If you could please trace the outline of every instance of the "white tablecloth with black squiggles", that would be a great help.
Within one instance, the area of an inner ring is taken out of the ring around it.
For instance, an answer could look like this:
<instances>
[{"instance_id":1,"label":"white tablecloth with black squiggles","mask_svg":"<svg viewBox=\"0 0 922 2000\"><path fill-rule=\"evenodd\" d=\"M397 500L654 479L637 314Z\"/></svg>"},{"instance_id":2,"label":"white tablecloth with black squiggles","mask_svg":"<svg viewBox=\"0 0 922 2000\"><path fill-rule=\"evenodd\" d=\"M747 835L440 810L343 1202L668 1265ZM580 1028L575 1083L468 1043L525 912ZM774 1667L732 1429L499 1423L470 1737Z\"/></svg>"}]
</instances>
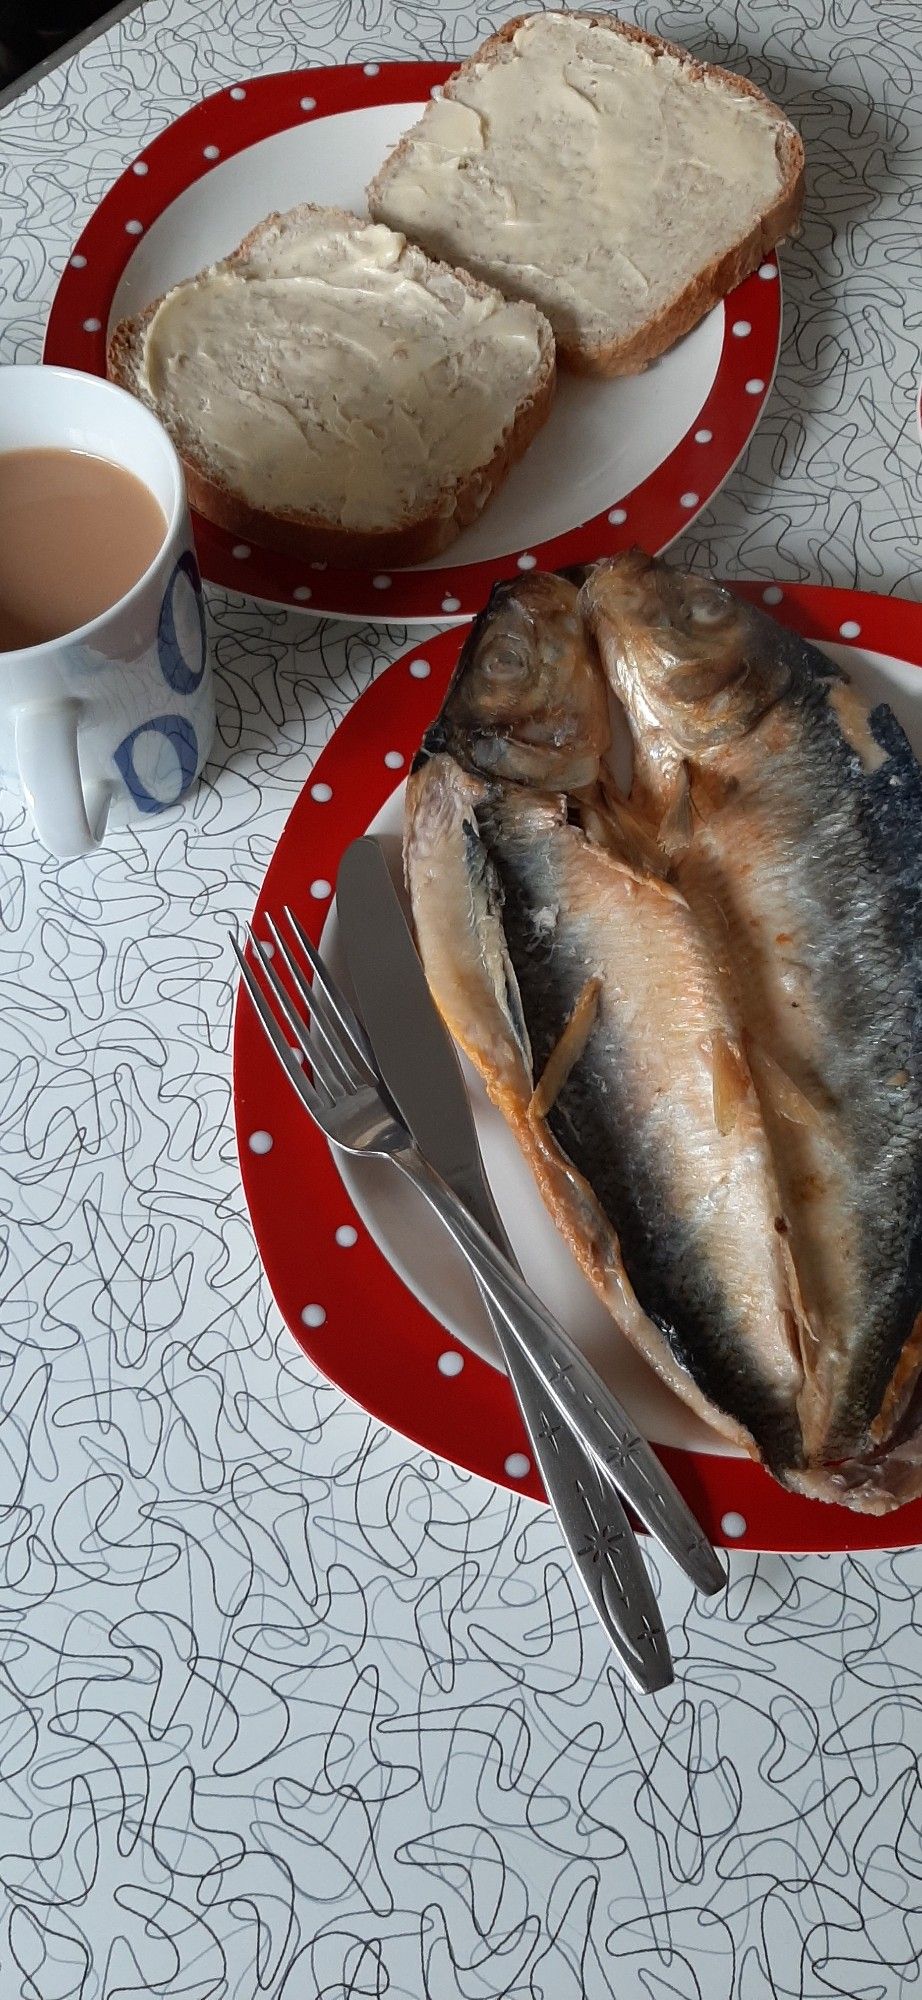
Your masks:
<instances>
[{"instance_id":1,"label":"white tablecloth with black squiggles","mask_svg":"<svg viewBox=\"0 0 922 2000\"><path fill-rule=\"evenodd\" d=\"M267 1297L243 1203L230 1120L230 923L248 914L280 829L316 754L369 677L403 648L404 630L325 624L211 592L220 741L195 805L111 838L97 859L57 867L37 849L16 800L4 798L0 859L0 1992L3 2000L280 1999L519 2000L895 2000L922 1978L921 1554L845 1559L734 1558L727 1603L696 1605L674 1572L662 1574L662 1601L680 1674L674 1690L642 1703L627 1693L588 1610L574 1596L552 1517L391 1437L311 1371ZM919 594L918 267L922 79L918 0L765 0L759 5L638 5L638 20L750 75L783 103L804 132L810 165L806 230L785 252L786 334L777 383L755 443L693 536L696 558L729 575L777 575ZM35 360L56 276L90 210L142 145L201 94L263 67L464 54L514 7L435 0L148 0L17 99L0 118L0 360Z\"/></svg>"}]
</instances>

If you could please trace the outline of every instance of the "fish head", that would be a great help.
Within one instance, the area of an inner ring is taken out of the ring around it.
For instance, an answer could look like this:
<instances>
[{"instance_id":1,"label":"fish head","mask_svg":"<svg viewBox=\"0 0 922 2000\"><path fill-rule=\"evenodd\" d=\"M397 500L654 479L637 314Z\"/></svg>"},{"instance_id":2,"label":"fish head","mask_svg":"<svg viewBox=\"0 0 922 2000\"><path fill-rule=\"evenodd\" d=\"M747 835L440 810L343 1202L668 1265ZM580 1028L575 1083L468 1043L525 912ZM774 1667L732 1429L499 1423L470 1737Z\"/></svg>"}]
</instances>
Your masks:
<instances>
[{"instance_id":1,"label":"fish head","mask_svg":"<svg viewBox=\"0 0 922 2000\"><path fill-rule=\"evenodd\" d=\"M788 638L775 624L709 578L669 566L636 550L595 566L584 584L582 600L587 620L596 636L605 666L629 712L641 723L662 730L687 754L712 748L744 736L784 693L792 678Z\"/></svg>"},{"instance_id":2,"label":"fish head","mask_svg":"<svg viewBox=\"0 0 922 2000\"><path fill-rule=\"evenodd\" d=\"M607 691L593 639L583 626L577 585L555 574L535 572L497 586L466 640L443 709L424 740L423 754L449 753L466 768L490 778L553 790L573 790L594 783L611 735Z\"/></svg>"}]
</instances>

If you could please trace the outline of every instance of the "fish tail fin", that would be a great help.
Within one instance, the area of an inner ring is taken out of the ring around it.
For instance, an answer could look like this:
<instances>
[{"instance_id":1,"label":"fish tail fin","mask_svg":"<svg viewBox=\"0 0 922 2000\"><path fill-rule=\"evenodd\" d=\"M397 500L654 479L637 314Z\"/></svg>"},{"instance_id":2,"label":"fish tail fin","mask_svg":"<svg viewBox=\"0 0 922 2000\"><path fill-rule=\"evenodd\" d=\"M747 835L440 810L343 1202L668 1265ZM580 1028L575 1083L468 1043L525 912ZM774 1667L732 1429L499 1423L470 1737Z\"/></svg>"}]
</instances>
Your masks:
<instances>
[{"instance_id":1,"label":"fish tail fin","mask_svg":"<svg viewBox=\"0 0 922 2000\"><path fill-rule=\"evenodd\" d=\"M875 1516L884 1516L912 1501L922 1498L922 1432L921 1428L897 1446L832 1464L785 1470L777 1475L788 1489L809 1498L847 1507L850 1511Z\"/></svg>"}]
</instances>

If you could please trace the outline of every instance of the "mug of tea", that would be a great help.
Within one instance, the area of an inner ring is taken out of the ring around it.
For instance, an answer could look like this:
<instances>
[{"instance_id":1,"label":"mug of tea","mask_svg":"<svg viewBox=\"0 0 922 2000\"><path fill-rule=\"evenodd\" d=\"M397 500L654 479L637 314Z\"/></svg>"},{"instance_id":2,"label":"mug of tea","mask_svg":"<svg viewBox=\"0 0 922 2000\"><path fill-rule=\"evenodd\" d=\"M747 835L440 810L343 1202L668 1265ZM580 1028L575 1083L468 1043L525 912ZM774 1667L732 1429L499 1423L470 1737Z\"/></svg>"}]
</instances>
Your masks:
<instances>
[{"instance_id":1,"label":"mug of tea","mask_svg":"<svg viewBox=\"0 0 922 2000\"><path fill-rule=\"evenodd\" d=\"M195 783L209 752L214 732L214 701L200 585L180 460L160 423L141 403L104 379L57 367L11 365L0 368L0 783L21 790L42 843L62 860L87 853L99 844L107 826L158 814L181 799Z\"/></svg>"}]
</instances>

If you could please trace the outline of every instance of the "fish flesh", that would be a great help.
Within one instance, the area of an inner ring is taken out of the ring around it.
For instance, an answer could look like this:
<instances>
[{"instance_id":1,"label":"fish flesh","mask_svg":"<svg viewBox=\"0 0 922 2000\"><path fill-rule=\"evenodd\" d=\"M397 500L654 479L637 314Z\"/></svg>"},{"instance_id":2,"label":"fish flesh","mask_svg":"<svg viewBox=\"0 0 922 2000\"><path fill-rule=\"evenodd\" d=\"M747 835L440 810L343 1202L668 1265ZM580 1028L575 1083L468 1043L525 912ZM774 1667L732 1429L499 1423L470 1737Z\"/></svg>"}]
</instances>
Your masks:
<instances>
[{"instance_id":1,"label":"fish flesh","mask_svg":"<svg viewBox=\"0 0 922 2000\"><path fill-rule=\"evenodd\" d=\"M890 710L868 708L830 661L714 584L632 554L574 577L533 574L499 587L466 641L448 695L415 760L406 801L405 864L420 952L440 1011L517 1133L553 1216L618 1323L676 1393L790 1486L882 1512L922 1489L922 1175L922 774ZM630 730L634 777L627 797L612 772L612 695Z\"/></svg>"}]
</instances>

